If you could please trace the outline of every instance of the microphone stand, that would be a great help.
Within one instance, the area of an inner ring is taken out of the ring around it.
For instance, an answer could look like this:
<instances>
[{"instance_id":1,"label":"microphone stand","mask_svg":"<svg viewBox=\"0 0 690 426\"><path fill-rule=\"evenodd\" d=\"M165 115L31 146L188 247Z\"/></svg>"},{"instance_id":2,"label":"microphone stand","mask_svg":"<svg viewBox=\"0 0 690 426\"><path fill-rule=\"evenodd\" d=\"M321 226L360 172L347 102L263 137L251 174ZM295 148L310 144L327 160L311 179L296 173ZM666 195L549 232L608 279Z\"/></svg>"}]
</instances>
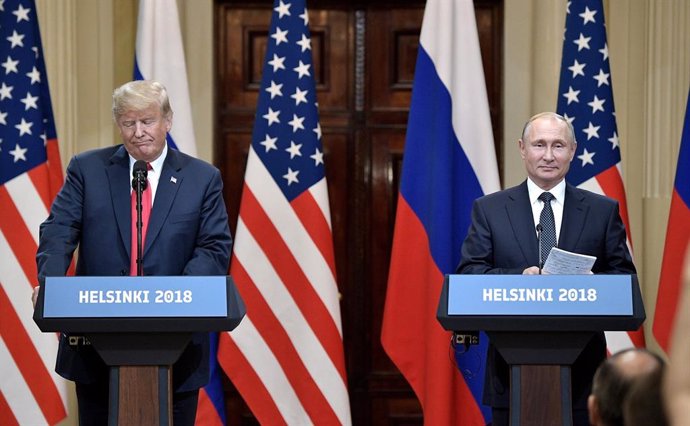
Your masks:
<instances>
[{"instance_id":1,"label":"microphone stand","mask_svg":"<svg viewBox=\"0 0 690 426\"><path fill-rule=\"evenodd\" d=\"M137 239L137 253L136 262L137 276L143 276L143 258L142 235L143 222L142 217L142 193L146 188L147 182L144 173L140 172L136 172L135 182L136 202L136 207L137 219L136 223Z\"/></svg>"},{"instance_id":2,"label":"microphone stand","mask_svg":"<svg viewBox=\"0 0 690 426\"><path fill-rule=\"evenodd\" d=\"M541 235L543 228L541 224L537 224L536 227L538 243L539 262L538 266L539 270L539 275L543 274L542 273L543 264L542 251L542 242Z\"/></svg>"}]
</instances>

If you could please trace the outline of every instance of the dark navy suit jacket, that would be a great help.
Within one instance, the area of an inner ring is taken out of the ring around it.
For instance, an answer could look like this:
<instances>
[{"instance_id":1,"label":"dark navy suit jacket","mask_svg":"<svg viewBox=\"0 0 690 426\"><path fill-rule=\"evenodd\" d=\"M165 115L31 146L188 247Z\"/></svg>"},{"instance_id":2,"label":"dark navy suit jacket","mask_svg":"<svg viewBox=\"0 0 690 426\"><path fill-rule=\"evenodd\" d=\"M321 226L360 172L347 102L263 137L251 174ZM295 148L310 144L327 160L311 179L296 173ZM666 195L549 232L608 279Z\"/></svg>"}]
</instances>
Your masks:
<instances>
[{"instance_id":1,"label":"dark navy suit jacket","mask_svg":"<svg viewBox=\"0 0 690 426\"><path fill-rule=\"evenodd\" d=\"M526 181L520 185L479 198L473 203L471 227L461 249L462 258L456 272L464 274L521 274L525 268L539 265L538 244ZM562 223L557 247L569 251L598 257L591 272L614 274L635 274L636 270L627 246L625 227L620 217L618 204L615 200L566 184ZM595 370L606 355L606 345L603 333L598 333L590 342L573 366L572 375L573 407L579 409L586 408L586 402ZM487 357L487 374L484 393L484 403L496 407L509 407L508 366L493 345L489 345Z\"/></svg>"},{"instance_id":2,"label":"dark navy suit jacket","mask_svg":"<svg viewBox=\"0 0 690 426\"><path fill-rule=\"evenodd\" d=\"M131 230L129 156L122 145L80 153L72 159L68 167L65 184L54 201L49 217L40 227L40 239L37 257L39 283L46 276L62 276L66 273L75 249L79 247L76 274L82 276L112 276L129 275ZM186 275L226 275L228 271L231 241L226 209L222 195L222 181L219 171L209 164L169 148L158 183L144 246L143 269L145 275L165 276ZM56 371L65 378L84 383L108 379L107 369L95 351L89 346L71 347L62 335L57 360ZM197 389L208 382L208 339L206 333L197 333L173 368L173 389L178 392Z\"/></svg>"}]
</instances>

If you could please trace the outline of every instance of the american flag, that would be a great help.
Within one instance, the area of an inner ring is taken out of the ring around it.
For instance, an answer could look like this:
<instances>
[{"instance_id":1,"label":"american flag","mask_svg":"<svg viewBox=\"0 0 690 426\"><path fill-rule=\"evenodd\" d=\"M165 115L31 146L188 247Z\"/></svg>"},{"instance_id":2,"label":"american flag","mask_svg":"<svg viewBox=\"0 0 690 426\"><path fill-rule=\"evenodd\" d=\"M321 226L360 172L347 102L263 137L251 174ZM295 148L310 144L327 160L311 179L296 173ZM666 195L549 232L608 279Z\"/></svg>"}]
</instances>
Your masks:
<instances>
[{"instance_id":1,"label":"american flag","mask_svg":"<svg viewBox=\"0 0 690 426\"><path fill-rule=\"evenodd\" d=\"M35 5L33 0L6 0L0 4L0 143L0 366L0 423L7 425L17 424L28 425L55 424L65 418L67 395L64 381L54 371L58 340L55 334L42 334L32 320L33 311L30 300L37 273L35 258L37 248L39 224L48 216L49 207L63 181L54 121Z\"/></svg>"},{"instance_id":2,"label":"american flag","mask_svg":"<svg viewBox=\"0 0 690 426\"><path fill-rule=\"evenodd\" d=\"M251 147L249 151L231 266L231 272L247 305L247 315L234 331L220 335L219 362L261 424L351 424L348 396L328 197L317 105L308 17L304 0L293 0L289 3L279 0L274 3Z\"/></svg>"},{"instance_id":3,"label":"american flag","mask_svg":"<svg viewBox=\"0 0 690 426\"><path fill-rule=\"evenodd\" d=\"M566 179L574 185L618 200L622 217L628 237L628 246L632 249L625 191L621 175L621 164L620 144L616 121L603 7L602 0L575 0L568 2L563 48L557 112L570 121L574 128L577 142L577 150ZM627 347L644 346L645 342L642 329L632 332L606 332L608 351L614 353Z\"/></svg>"}]
</instances>

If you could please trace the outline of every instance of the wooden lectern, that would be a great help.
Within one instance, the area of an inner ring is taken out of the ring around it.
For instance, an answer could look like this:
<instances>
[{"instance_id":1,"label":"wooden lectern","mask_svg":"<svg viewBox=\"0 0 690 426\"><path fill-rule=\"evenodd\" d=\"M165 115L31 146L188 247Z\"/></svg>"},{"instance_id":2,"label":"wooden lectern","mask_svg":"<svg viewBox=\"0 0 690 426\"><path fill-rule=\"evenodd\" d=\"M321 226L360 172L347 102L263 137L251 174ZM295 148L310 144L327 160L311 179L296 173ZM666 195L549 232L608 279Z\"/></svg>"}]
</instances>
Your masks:
<instances>
[{"instance_id":1,"label":"wooden lectern","mask_svg":"<svg viewBox=\"0 0 690 426\"><path fill-rule=\"evenodd\" d=\"M245 307L231 277L47 277L39 293L34 313L34 320L43 332L59 332L86 337L110 369L109 425L172 426L172 366L182 353L194 333L233 330L245 315Z\"/></svg>"},{"instance_id":2,"label":"wooden lectern","mask_svg":"<svg viewBox=\"0 0 690 426\"><path fill-rule=\"evenodd\" d=\"M510 426L553 425L572 426L571 367L594 333L605 331L637 330L646 317L636 276L606 275L549 276L501 275L449 275L445 278L436 317L446 330L464 332L485 331L491 341L510 366ZM531 297L536 300L525 302Z\"/></svg>"}]
</instances>

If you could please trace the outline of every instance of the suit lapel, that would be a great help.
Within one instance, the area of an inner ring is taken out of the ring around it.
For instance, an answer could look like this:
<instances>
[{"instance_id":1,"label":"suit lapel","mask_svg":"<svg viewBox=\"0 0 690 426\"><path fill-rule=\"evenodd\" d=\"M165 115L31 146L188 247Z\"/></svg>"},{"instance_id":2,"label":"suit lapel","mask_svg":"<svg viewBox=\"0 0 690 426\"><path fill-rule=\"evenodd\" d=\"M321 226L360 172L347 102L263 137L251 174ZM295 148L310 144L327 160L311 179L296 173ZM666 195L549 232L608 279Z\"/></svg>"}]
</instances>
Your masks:
<instances>
[{"instance_id":1,"label":"suit lapel","mask_svg":"<svg viewBox=\"0 0 690 426\"><path fill-rule=\"evenodd\" d=\"M558 247L569 251L573 251L585 227L585 223L589 207L584 201L584 197L579 190L567 183L565 195L563 216Z\"/></svg>"},{"instance_id":2,"label":"suit lapel","mask_svg":"<svg viewBox=\"0 0 690 426\"><path fill-rule=\"evenodd\" d=\"M110 159L110 163L106 169L113 209L123 245L130 256L131 225L131 215L130 186L125 183L129 181L129 156L122 145L113 155Z\"/></svg>"},{"instance_id":3,"label":"suit lapel","mask_svg":"<svg viewBox=\"0 0 690 426\"><path fill-rule=\"evenodd\" d=\"M178 190L181 186L183 178L180 173L182 167L182 163L178 152L169 148L161 173L149 221L144 252L146 254L158 236L169 213Z\"/></svg>"},{"instance_id":4,"label":"suit lapel","mask_svg":"<svg viewBox=\"0 0 690 426\"><path fill-rule=\"evenodd\" d=\"M529 265L536 265L538 262L538 247L534 221L532 213L532 208L530 204L526 181L514 188L509 195L509 199L506 205L506 209L512 229L520 247L523 255Z\"/></svg>"}]
</instances>

